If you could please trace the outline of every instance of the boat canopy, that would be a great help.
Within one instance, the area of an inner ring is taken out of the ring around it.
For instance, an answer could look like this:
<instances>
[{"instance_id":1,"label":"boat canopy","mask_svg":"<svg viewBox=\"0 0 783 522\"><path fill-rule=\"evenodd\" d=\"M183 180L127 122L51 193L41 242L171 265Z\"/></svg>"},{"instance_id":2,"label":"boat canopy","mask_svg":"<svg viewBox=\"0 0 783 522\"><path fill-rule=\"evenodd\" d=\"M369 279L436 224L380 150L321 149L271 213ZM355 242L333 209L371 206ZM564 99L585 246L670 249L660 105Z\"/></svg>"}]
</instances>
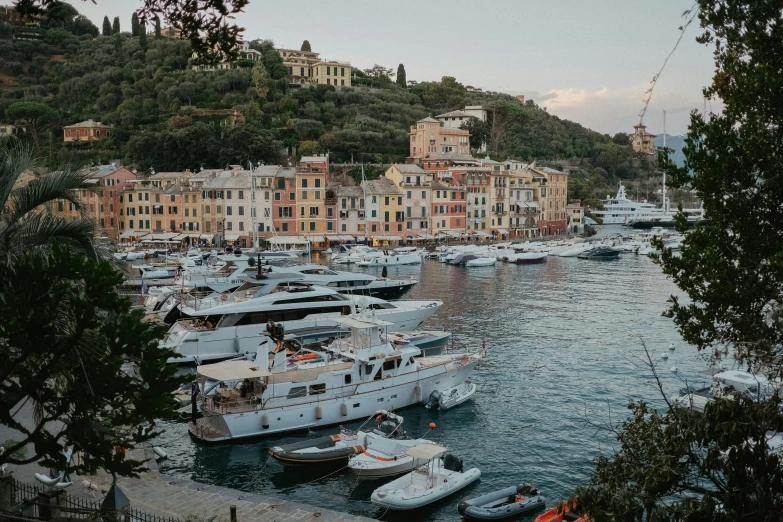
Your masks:
<instances>
[{"instance_id":1,"label":"boat canopy","mask_svg":"<svg viewBox=\"0 0 783 522\"><path fill-rule=\"evenodd\" d=\"M447 448L437 444L431 443L425 443L414 446L406 451L407 455L415 459L423 459L430 460L446 452Z\"/></svg>"},{"instance_id":2,"label":"boat canopy","mask_svg":"<svg viewBox=\"0 0 783 522\"><path fill-rule=\"evenodd\" d=\"M228 361L214 364L202 365L196 369L199 375L208 379L218 381L230 381L249 378L258 378L270 376L270 372L266 368L246 359L242 360Z\"/></svg>"}]
</instances>

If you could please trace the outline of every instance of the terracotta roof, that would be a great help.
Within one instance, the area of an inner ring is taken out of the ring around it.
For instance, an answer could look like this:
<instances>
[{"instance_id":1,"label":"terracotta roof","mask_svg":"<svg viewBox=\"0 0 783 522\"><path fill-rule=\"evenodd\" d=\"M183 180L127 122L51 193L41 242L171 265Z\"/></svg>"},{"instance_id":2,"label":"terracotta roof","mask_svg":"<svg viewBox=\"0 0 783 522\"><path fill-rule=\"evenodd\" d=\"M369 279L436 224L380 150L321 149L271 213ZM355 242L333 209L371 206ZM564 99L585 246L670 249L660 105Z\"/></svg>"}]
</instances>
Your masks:
<instances>
[{"instance_id":1,"label":"terracotta roof","mask_svg":"<svg viewBox=\"0 0 783 522\"><path fill-rule=\"evenodd\" d=\"M97 122L91 119L85 121L63 127L63 128L67 129L74 128L111 128L111 126L102 124L101 122Z\"/></svg>"},{"instance_id":2,"label":"terracotta roof","mask_svg":"<svg viewBox=\"0 0 783 522\"><path fill-rule=\"evenodd\" d=\"M428 117L421 120L418 120L418 122L425 122L440 123L439 121L431 117Z\"/></svg>"},{"instance_id":3,"label":"terracotta roof","mask_svg":"<svg viewBox=\"0 0 783 522\"><path fill-rule=\"evenodd\" d=\"M363 187L355 186L341 186L335 186L334 189L336 197L363 197L364 193Z\"/></svg>"}]
</instances>

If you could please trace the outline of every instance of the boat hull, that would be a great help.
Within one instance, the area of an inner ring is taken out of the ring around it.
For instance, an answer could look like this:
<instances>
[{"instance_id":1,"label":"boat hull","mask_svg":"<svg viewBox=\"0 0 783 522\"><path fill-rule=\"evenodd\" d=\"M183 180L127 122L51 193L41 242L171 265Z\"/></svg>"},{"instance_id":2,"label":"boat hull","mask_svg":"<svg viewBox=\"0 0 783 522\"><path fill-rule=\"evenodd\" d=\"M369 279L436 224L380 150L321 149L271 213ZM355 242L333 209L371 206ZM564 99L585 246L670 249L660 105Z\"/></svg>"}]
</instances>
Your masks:
<instances>
[{"instance_id":1,"label":"boat hull","mask_svg":"<svg viewBox=\"0 0 783 522\"><path fill-rule=\"evenodd\" d=\"M413 282L390 286L371 286L347 289L344 290L339 288L336 290L340 293L348 295L370 295L368 296L389 300L398 299L408 292L417 282L411 281Z\"/></svg>"},{"instance_id":2,"label":"boat hull","mask_svg":"<svg viewBox=\"0 0 783 522\"><path fill-rule=\"evenodd\" d=\"M197 424L190 422L188 426L190 434L203 442L226 442L251 437L265 437L293 431L326 427L366 418L380 409L391 411L419 404L422 396L427 398L434 389L453 387L465 381L479 362L481 356L472 358L452 370L442 364L422 368L418 371L356 385L354 393L333 392L317 401L269 408L260 407L255 410L202 417ZM416 385L421 385L422 395L417 398ZM262 425L265 417L268 423L266 428Z\"/></svg>"},{"instance_id":3,"label":"boat hull","mask_svg":"<svg viewBox=\"0 0 783 522\"><path fill-rule=\"evenodd\" d=\"M434 487L419 489L413 492L407 492L407 488L403 489L409 479L408 475L403 476L390 483L375 490L370 498L373 503L389 509L402 510L413 510L430 504L457 492L471 484L480 478L481 472L476 468L471 468L462 473L449 474L447 481ZM414 474L426 475L426 471L422 473L418 470L414 470L409 475L415 475L410 480L420 479ZM402 488L396 491L394 487Z\"/></svg>"},{"instance_id":4,"label":"boat hull","mask_svg":"<svg viewBox=\"0 0 783 522\"><path fill-rule=\"evenodd\" d=\"M274 447L269 451L269 455L285 465L296 465L300 466L311 465L326 465L347 462L350 456L362 453L366 448L362 445L351 446L344 444L340 444L341 436L336 434L287 445ZM313 448L317 451L300 451Z\"/></svg>"}]
</instances>

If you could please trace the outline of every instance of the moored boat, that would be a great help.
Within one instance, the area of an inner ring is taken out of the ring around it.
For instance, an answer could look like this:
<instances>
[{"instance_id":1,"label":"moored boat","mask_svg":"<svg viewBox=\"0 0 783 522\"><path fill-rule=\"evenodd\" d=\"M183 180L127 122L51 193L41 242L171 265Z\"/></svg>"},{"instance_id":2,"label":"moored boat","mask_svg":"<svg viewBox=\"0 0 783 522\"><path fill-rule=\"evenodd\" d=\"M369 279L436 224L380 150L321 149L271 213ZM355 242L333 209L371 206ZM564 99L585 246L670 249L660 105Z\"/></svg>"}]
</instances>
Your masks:
<instances>
[{"instance_id":1,"label":"moored boat","mask_svg":"<svg viewBox=\"0 0 783 522\"><path fill-rule=\"evenodd\" d=\"M588 522L589 518L588 515L579 515L573 512L574 510L574 506L572 502L565 502L560 505L552 508L535 518L535 522Z\"/></svg>"},{"instance_id":2,"label":"moored boat","mask_svg":"<svg viewBox=\"0 0 783 522\"><path fill-rule=\"evenodd\" d=\"M405 437L403 426L403 418L386 410L378 410L366 420L358 430L354 431L341 427L340 433L271 448L269 452L272 457L286 465L320 465L346 462L350 456L365 452L367 444L373 440L379 438L395 439Z\"/></svg>"},{"instance_id":3,"label":"moored boat","mask_svg":"<svg viewBox=\"0 0 783 522\"><path fill-rule=\"evenodd\" d=\"M465 265L467 267L478 267L495 266L498 258L490 257L478 257L480 258L473 259L466 262Z\"/></svg>"},{"instance_id":4,"label":"moored boat","mask_svg":"<svg viewBox=\"0 0 783 522\"><path fill-rule=\"evenodd\" d=\"M506 259L508 263L523 264L537 264L547 262L548 252L524 252L522 253L512 254L508 255Z\"/></svg>"},{"instance_id":5,"label":"moored boat","mask_svg":"<svg viewBox=\"0 0 783 522\"><path fill-rule=\"evenodd\" d=\"M376 489L371 496L371 502L390 509L401 510L411 510L430 504L457 492L480 478L481 473L478 468L473 468L463 471L463 464L460 459L450 454L441 459L441 455L446 452L446 448L435 444L426 444L413 447L408 451L415 457L428 460L428 464L420 467Z\"/></svg>"},{"instance_id":6,"label":"moored boat","mask_svg":"<svg viewBox=\"0 0 783 522\"><path fill-rule=\"evenodd\" d=\"M426 409L433 409L446 410L463 403L470 399L475 393L477 388L476 384L469 381L466 381L456 386L442 391L434 390L430 395L430 399Z\"/></svg>"},{"instance_id":7,"label":"moored boat","mask_svg":"<svg viewBox=\"0 0 783 522\"><path fill-rule=\"evenodd\" d=\"M576 256L580 259L595 260L615 259L621 254L621 250L610 246L600 245L585 251Z\"/></svg>"},{"instance_id":8,"label":"moored boat","mask_svg":"<svg viewBox=\"0 0 783 522\"><path fill-rule=\"evenodd\" d=\"M498 520L513 517L543 507L546 500L532 484L522 484L518 486L513 486L485 494L476 498L460 502L457 511L467 519L484 520Z\"/></svg>"}]
</instances>

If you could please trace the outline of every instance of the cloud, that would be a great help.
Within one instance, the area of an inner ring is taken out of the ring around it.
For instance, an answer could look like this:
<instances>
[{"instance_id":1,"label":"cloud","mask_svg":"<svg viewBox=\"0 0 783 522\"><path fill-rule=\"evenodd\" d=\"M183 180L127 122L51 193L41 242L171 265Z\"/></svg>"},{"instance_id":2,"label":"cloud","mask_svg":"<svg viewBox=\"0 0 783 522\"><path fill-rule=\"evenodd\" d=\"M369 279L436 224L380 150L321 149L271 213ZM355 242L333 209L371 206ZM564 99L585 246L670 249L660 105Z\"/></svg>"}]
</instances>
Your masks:
<instances>
[{"instance_id":1,"label":"cloud","mask_svg":"<svg viewBox=\"0 0 783 522\"><path fill-rule=\"evenodd\" d=\"M545 91L524 91L527 100L532 100L552 114L576 122L601 133L632 132L633 125L639 122L639 114L644 105L645 93L649 86L648 82L619 89L604 87L593 89L576 86L556 88ZM659 87L653 97L644 120L652 133L660 133L663 129L662 111L667 110L667 133L672 134L681 134L686 132L689 119L689 114L692 109L701 109L702 103L699 92L686 94L664 90Z\"/></svg>"}]
</instances>

